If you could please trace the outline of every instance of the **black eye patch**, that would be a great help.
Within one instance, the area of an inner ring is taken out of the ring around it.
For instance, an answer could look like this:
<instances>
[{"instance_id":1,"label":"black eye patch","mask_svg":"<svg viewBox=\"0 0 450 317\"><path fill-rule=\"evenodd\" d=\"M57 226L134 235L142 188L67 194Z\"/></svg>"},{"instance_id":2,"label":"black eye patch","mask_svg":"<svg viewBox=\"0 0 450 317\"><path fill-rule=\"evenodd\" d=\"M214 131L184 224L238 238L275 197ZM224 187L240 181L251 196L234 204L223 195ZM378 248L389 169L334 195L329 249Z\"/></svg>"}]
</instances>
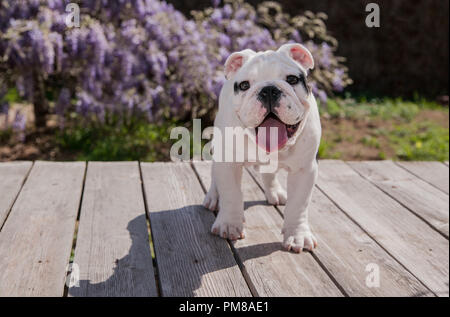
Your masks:
<instances>
[{"instance_id":1,"label":"black eye patch","mask_svg":"<svg viewBox=\"0 0 450 317\"><path fill-rule=\"evenodd\" d=\"M299 79L304 88L307 92L308 94L310 93L310 89L308 85L307 86L306 76L304 74L300 74L299 77Z\"/></svg>"},{"instance_id":2,"label":"black eye patch","mask_svg":"<svg viewBox=\"0 0 450 317\"><path fill-rule=\"evenodd\" d=\"M308 94L310 93L310 89L306 81L306 76L302 73L301 72L298 76L292 75L288 75L286 78L286 80L289 84L294 85L301 83L304 88L307 92Z\"/></svg>"},{"instance_id":3,"label":"black eye patch","mask_svg":"<svg viewBox=\"0 0 450 317\"><path fill-rule=\"evenodd\" d=\"M250 87L250 83L247 81L242 81L242 82L238 84L236 81L234 84L234 91L236 94L240 91L238 90L244 91L248 90Z\"/></svg>"},{"instance_id":4,"label":"black eye patch","mask_svg":"<svg viewBox=\"0 0 450 317\"><path fill-rule=\"evenodd\" d=\"M306 76L302 73L301 72L298 76L294 75L288 75L286 78L286 82L287 82L291 85L295 85L299 83L301 83L304 88L307 92L309 95L309 88L306 82Z\"/></svg>"}]
</instances>

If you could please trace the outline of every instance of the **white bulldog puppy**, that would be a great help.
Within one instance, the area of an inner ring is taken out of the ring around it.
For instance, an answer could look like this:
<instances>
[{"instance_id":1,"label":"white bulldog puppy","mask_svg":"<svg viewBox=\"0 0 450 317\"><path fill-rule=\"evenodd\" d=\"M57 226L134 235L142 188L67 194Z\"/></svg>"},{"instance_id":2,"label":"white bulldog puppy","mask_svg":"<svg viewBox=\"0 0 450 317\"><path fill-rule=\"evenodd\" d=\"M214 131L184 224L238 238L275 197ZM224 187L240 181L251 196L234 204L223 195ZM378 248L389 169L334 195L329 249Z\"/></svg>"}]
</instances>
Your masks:
<instances>
[{"instance_id":1,"label":"white bulldog puppy","mask_svg":"<svg viewBox=\"0 0 450 317\"><path fill-rule=\"evenodd\" d=\"M255 52L249 49L229 55L225 65L226 81L220 93L218 112L215 121L215 128L224 131L228 127L240 127L252 132L246 135L245 148L252 144L269 153L276 153L278 157L278 169L282 168L288 170L287 192L280 186L275 173L262 173L263 188L268 202L274 205L285 205L283 231L284 235L283 248L299 253L304 249L312 250L318 244L308 225L308 207L318 172L316 157L321 137L321 127L317 103L309 88L307 80L308 71L314 67L313 57L305 47L299 44L285 44L276 51ZM211 230L216 235L233 240L244 238L244 208L241 182L243 167L247 165L257 165L261 162L250 162L247 155L245 162L222 162L214 161L212 167L212 183L203 203L206 208L219 211ZM275 133L269 134L270 129L276 128Z\"/></svg>"}]
</instances>

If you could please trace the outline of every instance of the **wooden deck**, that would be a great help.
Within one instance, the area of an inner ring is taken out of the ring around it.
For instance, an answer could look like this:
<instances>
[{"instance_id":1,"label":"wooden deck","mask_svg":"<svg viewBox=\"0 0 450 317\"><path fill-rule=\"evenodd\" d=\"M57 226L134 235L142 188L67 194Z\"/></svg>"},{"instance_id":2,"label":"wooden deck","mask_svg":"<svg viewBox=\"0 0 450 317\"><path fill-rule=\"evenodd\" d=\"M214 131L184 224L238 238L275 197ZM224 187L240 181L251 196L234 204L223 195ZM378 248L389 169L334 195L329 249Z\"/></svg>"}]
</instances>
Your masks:
<instances>
[{"instance_id":1,"label":"wooden deck","mask_svg":"<svg viewBox=\"0 0 450 317\"><path fill-rule=\"evenodd\" d=\"M210 182L210 163L66 162L62 163L37 161L0 163L0 296L449 296L449 163L431 162L361 162L319 161L320 173L310 209L310 223L319 243L316 251L297 254L282 251L280 242L284 208L267 205L259 183L259 176L251 170L244 171L243 182L246 223L246 239L231 243L208 233L216 215L202 208L201 203Z\"/></svg>"}]
</instances>

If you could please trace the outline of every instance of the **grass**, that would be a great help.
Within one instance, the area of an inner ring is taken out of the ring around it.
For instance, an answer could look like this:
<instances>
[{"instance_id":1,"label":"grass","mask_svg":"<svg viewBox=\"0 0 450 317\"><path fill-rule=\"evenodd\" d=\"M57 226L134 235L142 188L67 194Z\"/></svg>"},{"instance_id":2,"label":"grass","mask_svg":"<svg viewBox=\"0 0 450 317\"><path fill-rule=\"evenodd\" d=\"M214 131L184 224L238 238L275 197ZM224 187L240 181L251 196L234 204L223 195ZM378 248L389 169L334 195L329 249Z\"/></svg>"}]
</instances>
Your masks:
<instances>
[{"instance_id":1,"label":"grass","mask_svg":"<svg viewBox=\"0 0 450 317\"><path fill-rule=\"evenodd\" d=\"M319 157L325 159L340 159L342 155L341 151L336 151L335 148L335 144L332 140L331 142L327 140L323 139L322 139L319 147L318 154Z\"/></svg>"},{"instance_id":2,"label":"grass","mask_svg":"<svg viewBox=\"0 0 450 317\"><path fill-rule=\"evenodd\" d=\"M368 99L364 97L353 98L347 95L346 97L329 99L326 104L319 105L323 130L319 153L319 158L351 160L377 160L382 159L405 160L432 160L445 161L449 160L449 108L427 100L416 97L412 100L403 100L399 98L376 98ZM81 122L81 124L68 126L65 130L49 134L43 143L51 144L45 148L40 148L39 159L116 161L127 160L156 161L169 161L169 149L176 140L170 140L170 129L178 125L186 125L186 123L164 122L153 124L138 121L127 125L86 125L81 118L76 118L70 122ZM2 154L6 147L13 148L18 146L12 130L0 130L0 159L5 159ZM24 148L32 146L39 147L37 136L33 138L28 135ZM18 97L16 90L10 90L5 98L17 101ZM20 149L16 149L14 159L30 159L29 157L16 155ZM58 154L52 157L44 156L53 150Z\"/></svg>"},{"instance_id":3,"label":"grass","mask_svg":"<svg viewBox=\"0 0 450 317\"><path fill-rule=\"evenodd\" d=\"M73 126L56 134L56 139L57 143L63 150L73 152L76 160L117 161L137 160L150 161L167 160L171 143L169 138L170 134L170 129L175 123L150 124L142 122L137 122L131 125L118 127L114 126L102 125L96 126Z\"/></svg>"},{"instance_id":4,"label":"grass","mask_svg":"<svg viewBox=\"0 0 450 317\"><path fill-rule=\"evenodd\" d=\"M439 126L432 122L422 122L424 123L414 124L398 125L394 127L388 137L391 141L396 151L397 158L403 160L432 160L445 161L449 159L449 130L440 126Z\"/></svg>"},{"instance_id":5,"label":"grass","mask_svg":"<svg viewBox=\"0 0 450 317\"><path fill-rule=\"evenodd\" d=\"M12 89L8 89L7 93L4 95L3 100L9 102L7 103L12 103L21 101L21 99L18 92L16 88L10 88ZM1 99L0 101L2 101Z\"/></svg>"},{"instance_id":6,"label":"grass","mask_svg":"<svg viewBox=\"0 0 450 317\"><path fill-rule=\"evenodd\" d=\"M377 118L385 120L403 120L408 121L413 119L422 109L441 110L442 106L424 99L420 99L416 101L405 101L400 98L395 99L389 98L367 100L363 98L361 99L348 98L342 99L329 99L326 104L320 109L322 116L329 118L359 119L364 117L369 118Z\"/></svg>"},{"instance_id":7,"label":"grass","mask_svg":"<svg viewBox=\"0 0 450 317\"><path fill-rule=\"evenodd\" d=\"M320 106L323 129L323 135L319 151L319 158L352 160L369 159L417 160L435 160L444 161L449 159L449 144L448 113L448 109L433 102L421 99L414 101L407 101L388 98L372 100L347 98L341 99L337 98L328 100L327 104ZM127 127L112 127L103 125L96 127L75 126L58 134L57 139L60 146L64 149L75 152L77 160L140 160L147 161L168 160L170 147L175 141L169 138L171 128L177 125L176 122L157 124L148 124L141 121Z\"/></svg>"},{"instance_id":8,"label":"grass","mask_svg":"<svg viewBox=\"0 0 450 317\"><path fill-rule=\"evenodd\" d=\"M11 128L9 128L2 130L1 128L0 131L0 144L4 144L8 142L12 137L13 136L13 132Z\"/></svg>"},{"instance_id":9,"label":"grass","mask_svg":"<svg viewBox=\"0 0 450 317\"><path fill-rule=\"evenodd\" d=\"M399 98L395 99L389 98L367 100L363 98L356 99L348 97L343 99L339 98L327 100L327 103L319 106L322 120L323 132L322 141L319 150L319 157L324 158L352 160L365 159L421 160L433 160L444 161L449 159L449 129L448 125L449 113L448 108L427 100L418 98L412 101L406 101Z\"/></svg>"}]
</instances>

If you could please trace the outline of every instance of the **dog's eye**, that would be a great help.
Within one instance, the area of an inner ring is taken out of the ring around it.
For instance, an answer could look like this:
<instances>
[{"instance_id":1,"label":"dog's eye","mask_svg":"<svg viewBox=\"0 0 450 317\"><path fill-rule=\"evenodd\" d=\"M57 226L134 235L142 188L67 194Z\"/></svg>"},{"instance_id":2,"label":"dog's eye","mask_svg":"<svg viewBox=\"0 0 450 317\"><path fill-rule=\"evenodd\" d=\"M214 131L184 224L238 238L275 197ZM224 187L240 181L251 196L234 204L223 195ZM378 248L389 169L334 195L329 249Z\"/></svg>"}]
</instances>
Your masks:
<instances>
[{"instance_id":1,"label":"dog's eye","mask_svg":"<svg viewBox=\"0 0 450 317\"><path fill-rule=\"evenodd\" d=\"M250 83L248 81L244 81L239 84L239 89L243 91L248 90L250 87Z\"/></svg>"},{"instance_id":2,"label":"dog's eye","mask_svg":"<svg viewBox=\"0 0 450 317\"><path fill-rule=\"evenodd\" d=\"M290 85L294 85L298 83L300 79L300 78L294 75L290 75L288 76L287 76L286 80Z\"/></svg>"}]
</instances>

